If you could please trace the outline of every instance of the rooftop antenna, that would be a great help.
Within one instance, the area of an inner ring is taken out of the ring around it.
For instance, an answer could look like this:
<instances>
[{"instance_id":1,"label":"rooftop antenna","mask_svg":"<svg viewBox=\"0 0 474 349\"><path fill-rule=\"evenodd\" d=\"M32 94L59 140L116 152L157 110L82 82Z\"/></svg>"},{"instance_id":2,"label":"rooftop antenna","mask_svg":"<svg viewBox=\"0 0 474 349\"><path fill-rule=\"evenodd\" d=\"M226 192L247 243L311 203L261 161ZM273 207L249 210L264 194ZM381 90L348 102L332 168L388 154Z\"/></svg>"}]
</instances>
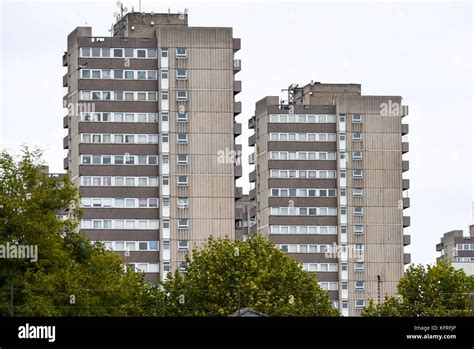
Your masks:
<instances>
[{"instance_id":1,"label":"rooftop antenna","mask_svg":"<svg viewBox=\"0 0 474 349\"><path fill-rule=\"evenodd\" d=\"M124 41L124 31L125 27L124 18L124 13L128 13L128 9L122 5L124 4L120 1L116 3L116 6L120 9L120 13L118 18L119 26L119 36L121 41Z\"/></svg>"},{"instance_id":2,"label":"rooftop antenna","mask_svg":"<svg viewBox=\"0 0 474 349\"><path fill-rule=\"evenodd\" d=\"M295 100L294 96L295 92L298 88L298 84L292 84L287 88L289 89L283 89L281 90L282 92L287 91L288 93L288 99L287 101L288 105L293 105L295 104Z\"/></svg>"}]
</instances>

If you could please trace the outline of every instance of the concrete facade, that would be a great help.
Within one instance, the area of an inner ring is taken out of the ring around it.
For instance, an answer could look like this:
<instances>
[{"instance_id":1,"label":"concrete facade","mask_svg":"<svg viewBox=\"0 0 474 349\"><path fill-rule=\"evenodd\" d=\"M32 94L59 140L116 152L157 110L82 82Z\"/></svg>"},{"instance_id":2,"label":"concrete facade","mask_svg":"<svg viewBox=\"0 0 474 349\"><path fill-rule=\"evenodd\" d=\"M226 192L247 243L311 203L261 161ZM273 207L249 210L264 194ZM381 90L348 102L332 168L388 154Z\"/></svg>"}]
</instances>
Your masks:
<instances>
[{"instance_id":1,"label":"concrete facade","mask_svg":"<svg viewBox=\"0 0 474 349\"><path fill-rule=\"evenodd\" d=\"M436 260L437 263L443 260L450 261L455 268L462 269L469 275L474 275L474 225L469 225L469 235L465 236L462 230L456 230L450 231L444 234L440 242L436 246L436 250L442 254Z\"/></svg>"},{"instance_id":2,"label":"concrete facade","mask_svg":"<svg viewBox=\"0 0 474 349\"><path fill-rule=\"evenodd\" d=\"M113 37L93 37L91 27L78 27L68 37L67 51L63 57L63 64L68 69L62 84L69 90L64 97L64 106L70 109L62 124L69 132L64 141L64 147L69 152L63 164L79 188L83 201L84 213L81 232L93 241L105 241L109 247L121 255L136 268L145 270L146 280L153 281L163 279L168 271L185 270L184 258L192 249L201 245L210 235L235 237L235 180L241 176L240 153L241 146L234 143L242 127L233 120L240 112L240 102L235 102L235 95L241 91L241 83L233 78L240 69L240 60L235 60L234 55L240 48L240 39L233 39L231 28L189 27L187 14L159 14L134 12L126 15L115 24Z\"/></svg>"},{"instance_id":3,"label":"concrete facade","mask_svg":"<svg viewBox=\"0 0 474 349\"><path fill-rule=\"evenodd\" d=\"M386 295L394 295L405 264L410 263L410 255L404 253L404 247L410 243L410 237L403 234L403 228L409 225L409 217L403 216L403 209L409 207L409 199L403 192L410 186L404 174L409 164L401 156L408 151L408 143L402 142L402 135L409 131L401 119L408 113L399 96L362 96L360 84L328 84L312 83L302 87L291 85L288 101L283 102L274 96L266 97L256 103L255 115L249 121L249 127L255 129L255 134L249 138L249 145L254 147L255 170L249 174L253 184L249 196L253 203L250 208L251 218L256 218L256 225L251 232L267 236L279 246L302 263L304 269L314 274L323 288L327 289L334 305L345 315L356 316L369 299L383 300Z\"/></svg>"}]
</instances>

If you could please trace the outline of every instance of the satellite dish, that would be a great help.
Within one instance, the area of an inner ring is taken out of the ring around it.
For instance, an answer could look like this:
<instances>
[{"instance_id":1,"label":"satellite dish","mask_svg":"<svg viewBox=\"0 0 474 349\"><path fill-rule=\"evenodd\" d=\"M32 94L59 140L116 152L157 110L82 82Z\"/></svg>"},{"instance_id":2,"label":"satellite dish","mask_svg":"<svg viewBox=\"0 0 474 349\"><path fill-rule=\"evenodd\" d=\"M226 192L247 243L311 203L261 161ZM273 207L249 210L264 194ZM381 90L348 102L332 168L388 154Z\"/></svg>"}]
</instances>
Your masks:
<instances>
[{"instance_id":1,"label":"satellite dish","mask_svg":"<svg viewBox=\"0 0 474 349\"><path fill-rule=\"evenodd\" d=\"M123 9L124 12L127 12L128 10L127 6L126 8L125 6Z\"/></svg>"}]
</instances>

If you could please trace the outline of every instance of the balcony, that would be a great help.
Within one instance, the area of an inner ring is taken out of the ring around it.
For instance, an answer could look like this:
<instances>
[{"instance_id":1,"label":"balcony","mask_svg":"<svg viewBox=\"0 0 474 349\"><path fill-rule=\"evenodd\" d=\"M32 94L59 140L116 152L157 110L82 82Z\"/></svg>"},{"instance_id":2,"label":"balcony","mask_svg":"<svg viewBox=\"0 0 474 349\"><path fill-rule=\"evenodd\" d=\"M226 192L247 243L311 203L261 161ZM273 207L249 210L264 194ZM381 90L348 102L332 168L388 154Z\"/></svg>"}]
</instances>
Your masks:
<instances>
[{"instance_id":1,"label":"balcony","mask_svg":"<svg viewBox=\"0 0 474 349\"><path fill-rule=\"evenodd\" d=\"M233 89L234 95L235 95L241 92L242 90L242 82L240 81L233 81Z\"/></svg>"},{"instance_id":2,"label":"balcony","mask_svg":"<svg viewBox=\"0 0 474 349\"><path fill-rule=\"evenodd\" d=\"M235 59L233 63L233 68L234 74L235 74L241 71L241 60L239 59Z\"/></svg>"},{"instance_id":3,"label":"balcony","mask_svg":"<svg viewBox=\"0 0 474 349\"><path fill-rule=\"evenodd\" d=\"M403 260L404 258L404 264L406 265L411 263L411 254L408 253L404 253Z\"/></svg>"},{"instance_id":4,"label":"balcony","mask_svg":"<svg viewBox=\"0 0 474 349\"><path fill-rule=\"evenodd\" d=\"M403 200L403 209L409 208L410 206L410 198L406 197L405 197L401 200Z\"/></svg>"},{"instance_id":5,"label":"balcony","mask_svg":"<svg viewBox=\"0 0 474 349\"><path fill-rule=\"evenodd\" d=\"M407 105L402 105L402 115L400 116L404 117L408 115L409 113L409 106Z\"/></svg>"},{"instance_id":6,"label":"balcony","mask_svg":"<svg viewBox=\"0 0 474 349\"><path fill-rule=\"evenodd\" d=\"M63 149L68 149L68 136L65 136L63 139Z\"/></svg>"},{"instance_id":7,"label":"balcony","mask_svg":"<svg viewBox=\"0 0 474 349\"><path fill-rule=\"evenodd\" d=\"M411 243L411 236L409 235L403 235L403 245L406 246L410 245Z\"/></svg>"},{"instance_id":8,"label":"balcony","mask_svg":"<svg viewBox=\"0 0 474 349\"><path fill-rule=\"evenodd\" d=\"M254 129L256 124L256 120L255 116L252 116L248 121L248 128L250 129Z\"/></svg>"},{"instance_id":9,"label":"balcony","mask_svg":"<svg viewBox=\"0 0 474 349\"><path fill-rule=\"evenodd\" d=\"M239 38L233 38L233 51L234 53L240 50L241 48L241 39Z\"/></svg>"},{"instance_id":10,"label":"balcony","mask_svg":"<svg viewBox=\"0 0 474 349\"><path fill-rule=\"evenodd\" d=\"M63 87L67 87L68 85L68 74L65 74L63 77Z\"/></svg>"},{"instance_id":11,"label":"balcony","mask_svg":"<svg viewBox=\"0 0 474 349\"><path fill-rule=\"evenodd\" d=\"M62 64L65 68L68 64L67 59L67 52L65 52L62 57Z\"/></svg>"},{"instance_id":12,"label":"balcony","mask_svg":"<svg viewBox=\"0 0 474 349\"><path fill-rule=\"evenodd\" d=\"M67 94L63 96L63 107L66 108L68 107L68 94Z\"/></svg>"},{"instance_id":13,"label":"balcony","mask_svg":"<svg viewBox=\"0 0 474 349\"><path fill-rule=\"evenodd\" d=\"M243 195L243 191L242 187L235 187L235 200L237 200L241 199Z\"/></svg>"},{"instance_id":14,"label":"balcony","mask_svg":"<svg viewBox=\"0 0 474 349\"><path fill-rule=\"evenodd\" d=\"M256 197L256 188L255 188L249 191L249 200L254 200Z\"/></svg>"},{"instance_id":15,"label":"balcony","mask_svg":"<svg viewBox=\"0 0 474 349\"><path fill-rule=\"evenodd\" d=\"M69 116L67 115L63 117L63 128L66 128L64 129L68 128L68 124Z\"/></svg>"},{"instance_id":16,"label":"balcony","mask_svg":"<svg viewBox=\"0 0 474 349\"><path fill-rule=\"evenodd\" d=\"M63 162L63 166L65 170L68 170L69 166L68 158L66 158L68 157L64 158Z\"/></svg>"},{"instance_id":17,"label":"balcony","mask_svg":"<svg viewBox=\"0 0 474 349\"><path fill-rule=\"evenodd\" d=\"M409 133L409 128L408 124L401 124L401 131L402 135L405 135Z\"/></svg>"},{"instance_id":18,"label":"balcony","mask_svg":"<svg viewBox=\"0 0 474 349\"><path fill-rule=\"evenodd\" d=\"M234 123L234 137L237 137L241 135L242 133L242 124L240 123Z\"/></svg>"},{"instance_id":19,"label":"balcony","mask_svg":"<svg viewBox=\"0 0 474 349\"><path fill-rule=\"evenodd\" d=\"M248 141L248 145L250 146L254 146L256 142L256 134L253 134L253 135L249 137Z\"/></svg>"},{"instance_id":20,"label":"balcony","mask_svg":"<svg viewBox=\"0 0 474 349\"><path fill-rule=\"evenodd\" d=\"M409 152L409 143L407 142L402 142L402 154Z\"/></svg>"},{"instance_id":21,"label":"balcony","mask_svg":"<svg viewBox=\"0 0 474 349\"><path fill-rule=\"evenodd\" d=\"M253 152L250 154L249 155L248 163L251 165L255 164L255 153Z\"/></svg>"},{"instance_id":22,"label":"balcony","mask_svg":"<svg viewBox=\"0 0 474 349\"><path fill-rule=\"evenodd\" d=\"M256 170L255 170L249 173L249 182L255 182L256 180Z\"/></svg>"},{"instance_id":23,"label":"balcony","mask_svg":"<svg viewBox=\"0 0 474 349\"><path fill-rule=\"evenodd\" d=\"M242 105L240 101L236 102L234 102L234 116L235 116L241 113L242 111Z\"/></svg>"},{"instance_id":24,"label":"balcony","mask_svg":"<svg viewBox=\"0 0 474 349\"><path fill-rule=\"evenodd\" d=\"M257 213L257 208L258 207L255 206L251 207L251 208L249 212L251 218L256 217Z\"/></svg>"},{"instance_id":25,"label":"balcony","mask_svg":"<svg viewBox=\"0 0 474 349\"><path fill-rule=\"evenodd\" d=\"M238 165L240 166L234 165L234 178L240 178L242 175L242 166Z\"/></svg>"},{"instance_id":26,"label":"balcony","mask_svg":"<svg viewBox=\"0 0 474 349\"><path fill-rule=\"evenodd\" d=\"M402 179L402 189L404 190L408 190L410 187L410 180L408 179Z\"/></svg>"},{"instance_id":27,"label":"balcony","mask_svg":"<svg viewBox=\"0 0 474 349\"><path fill-rule=\"evenodd\" d=\"M408 160L404 160L403 162L402 160L402 172L405 172L409 170L409 162Z\"/></svg>"},{"instance_id":28,"label":"balcony","mask_svg":"<svg viewBox=\"0 0 474 349\"><path fill-rule=\"evenodd\" d=\"M236 152L237 156L240 154L242 154L242 144L235 144L234 142L234 151ZM240 166L241 162L241 159L235 159L239 161L238 163Z\"/></svg>"},{"instance_id":29,"label":"balcony","mask_svg":"<svg viewBox=\"0 0 474 349\"><path fill-rule=\"evenodd\" d=\"M411 222L410 216L403 216L403 225L404 229L405 227L409 227Z\"/></svg>"},{"instance_id":30,"label":"balcony","mask_svg":"<svg viewBox=\"0 0 474 349\"><path fill-rule=\"evenodd\" d=\"M441 251L443 250L444 245L441 241L441 243L438 243L436 246L436 251L440 252Z\"/></svg>"}]
</instances>

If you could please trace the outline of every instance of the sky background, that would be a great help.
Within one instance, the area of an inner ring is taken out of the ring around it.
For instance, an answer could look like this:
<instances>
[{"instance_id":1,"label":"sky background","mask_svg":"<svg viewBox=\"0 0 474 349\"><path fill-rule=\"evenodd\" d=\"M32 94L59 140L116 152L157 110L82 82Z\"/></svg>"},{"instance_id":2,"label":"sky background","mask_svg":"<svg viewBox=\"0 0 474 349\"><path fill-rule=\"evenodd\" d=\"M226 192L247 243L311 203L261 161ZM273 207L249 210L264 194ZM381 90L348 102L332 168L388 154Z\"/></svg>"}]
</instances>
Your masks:
<instances>
[{"instance_id":1,"label":"sky background","mask_svg":"<svg viewBox=\"0 0 474 349\"><path fill-rule=\"evenodd\" d=\"M242 114L236 119L243 124L243 135L239 138L244 150L244 175L240 184L248 192L247 180L250 167L246 163L250 150L247 146L247 119L254 114L255 102L267 95L281 95L281 90L293 83L306 84L312 80L324 83L361 83L363 95L401 95L411 113L402 120L410 126L409 136L410 150L403 158L410 161L410 170L403 175L410 180L411 207L404 214L411 216L411 226L405 231L412 236L412 244L407 250L415 263L433 263L438 255L434 247L444 232L455 229L466 229L472 221L473 186L472 57L472 5L468 2L442 3L359 3L317 2L291 3L253 2L215 3L142 0L142 11L153 12L181 11L189 9L189 26L222 26L234 28L234 36L242 39L242 48L235 57L242 60L242 70L235 78L243 81L243 90L236 98L242 101ZM62 166L66 151L62 149L62 140L66 133L62 128L62 119L66 112L62 107L62 98L67 92L61 85L67 67L62 67L62 55L66 48L67 35L77 26L92 26L93 36L108 36L110 27L114 21L115 1L53 2L27 2L2 0L1 4L0 45L0 148L17 152L22 144L36 145L42 148L51 171L63 172ZM128 9L138 11L138 0L123 2Z\"/></svg>"}]
</instances>

